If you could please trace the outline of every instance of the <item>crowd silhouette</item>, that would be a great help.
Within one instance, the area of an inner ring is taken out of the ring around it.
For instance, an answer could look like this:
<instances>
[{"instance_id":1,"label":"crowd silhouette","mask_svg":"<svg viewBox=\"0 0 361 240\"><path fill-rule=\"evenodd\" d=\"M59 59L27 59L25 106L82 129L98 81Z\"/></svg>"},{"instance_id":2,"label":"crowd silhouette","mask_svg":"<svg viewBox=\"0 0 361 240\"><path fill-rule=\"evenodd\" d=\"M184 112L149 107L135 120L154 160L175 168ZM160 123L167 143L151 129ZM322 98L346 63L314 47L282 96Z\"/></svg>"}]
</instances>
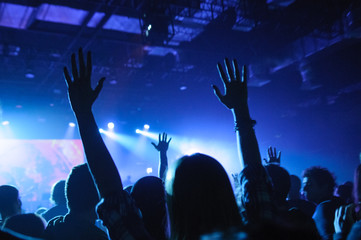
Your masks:
<instances>
[{"instance_id":1,"label":"crowd silhouette","mask_svg":"<svg viewBox=\"0 0 361 240\"><path fill-rule=\"evenodd\" d=\"M247 66L239 67L237 61L225 59L224 64L218 63L217 67L224 89L224 94L216 85L212 86L216 99L233 113L235 131L242 170L233 174L233 187L223 166L213 157L200 153L184 156L169 166L167 153L171 140L166 133L159 134L158 143L151 143L159 154L158 177L150 176L143 177L130 186L130 177L123 182L112 157L103 141L92 111L92 106L102 89L105 78L101 78L95 88L91 87L92 59L90 51L85 58L80 48L78 54L71 55L71 71L64 67L64 76L67 87L70 104L76 118L87 162L72 169L66 180L59 180L52 188L51 198L54 204L53 208L25 214L21 210L22 203L17 188L9 185L0 186L1 239L47 239L51 240L66 239L92 239L96 240L107 239L117 240L126 239L170 239L175 240L220 239L361 239L361 183L361 165L355 170L354 183L348 182L336 187L335 176L325 168L318 166L311 166L303 171L302 179L291 174L282 166L281 153L271 146L268 150L268 158L262 160L254 128L257 122L251 118L248 105Z\"/></svg>"}]
</instances>

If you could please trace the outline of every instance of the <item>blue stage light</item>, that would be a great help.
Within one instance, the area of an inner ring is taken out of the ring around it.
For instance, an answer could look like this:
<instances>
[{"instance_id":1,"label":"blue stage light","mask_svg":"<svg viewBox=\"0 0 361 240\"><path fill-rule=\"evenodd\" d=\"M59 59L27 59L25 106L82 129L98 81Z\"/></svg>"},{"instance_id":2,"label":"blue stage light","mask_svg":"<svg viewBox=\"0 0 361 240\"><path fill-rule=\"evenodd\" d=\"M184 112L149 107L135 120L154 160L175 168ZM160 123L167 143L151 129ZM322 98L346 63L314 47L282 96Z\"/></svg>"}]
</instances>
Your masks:
<instances>
[{"instance_id":1,"label":"blue stage light","mask_svg":"<svg viewBox=\"0 0 361 240\"><path fill-rule=\"evenodd\" d=\"M108 126L108 129L114 129L114 125L115 126L113 122L109 122L107 126Z\"/></svg>"}]
</instances>

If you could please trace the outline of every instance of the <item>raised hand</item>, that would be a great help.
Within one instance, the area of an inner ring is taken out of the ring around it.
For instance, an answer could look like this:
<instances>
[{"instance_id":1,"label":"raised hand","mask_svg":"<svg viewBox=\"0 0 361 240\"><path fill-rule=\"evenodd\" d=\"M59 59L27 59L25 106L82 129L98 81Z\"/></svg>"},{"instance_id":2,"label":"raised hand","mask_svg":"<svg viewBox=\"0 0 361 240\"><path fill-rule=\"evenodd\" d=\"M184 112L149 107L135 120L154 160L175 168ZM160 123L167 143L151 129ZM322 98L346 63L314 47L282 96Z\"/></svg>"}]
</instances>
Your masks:
<instances>
[{"instance_id":1,"label":"raised hand","mask_svg":"<svg viewBox=\"0 0 361 240\"><path fill-rule=\"evenodd\" d=\"M281 151L278 151L278 155L276 149L277 148L273 148L273 149L272 151L272 147L271 145L268 149L268 159L263 158L265 159L263 160L267 163L265 164L278 164L279 166L280 162L281 156Z\"/></svg>"},{"instance_id":2,"label":"raised hand","mask_svg":"<svg viewBox=\"0 0 361 240\"><path fill-rule=\"evenodd\" d=\"M68 93L70 102L73 110L75 114L86 112L90 112L93 104L100 92L102 88L105 77L101 78L98 82L98 84L94 90L92 89L91 84L92 63L91 62L91 54L89 51L87 54L87 63L85 64L82 50L80 47L78 54L79 66L79 70L77 66L75 53L71 55L72 74L72 78L70 75L68 69L64 66L64 75L68 88Z\"/></svg>"},{"instance_id":3,"label":"raised hand","mask_svg":"<svg viewBox=\"0 0 361 240\"><path fill-rule=\"evenodd\" d=\"M233 68L230 62L227 58L224 60L226 69L226 74L224 71L222 65L218 62L217 66L219 74L224 85L225 93L223 96L221 92L217 86L213 85L212 86L216 95L220 102L224 104L227 108L232 109L238 109L244 107L248 109L247 100L248 96L247 85L247 69L245 65L242 68L242 76L241 76L238 65L236 60L232 61Z\"/></svg>"},{"instance_id":4,"label":"raised hand","mask_svg":"<svg viewBox=\"0 0 361 240\"><path fill-rule=\"evenodd\" d=\"M258 167L262 167L262 160L259 152L258 143L253 128L256 122L250 118L248 103L248 97L247 82L248 78L247 69L245 65L242 68L242 74L239 70L239 67L237 61L233 59L232 64L227 58L224 60L225 66L225 71L220 63L217 64L219 74L224 86L225 93L224 96L216 85L212 85L215 94L219 101L232 111L235 122L235 129L237 133L237 138L239 154L242 154L241 161L242 168L247 165L253 165Z\"/></svg>"},{"instance_id":5,"label":"raised hand","mask_svg":"<svg viewBox=\"0 0 361 240\"><path fill-rule=\"evenodd\" d=\"M355 212L355 204L351 204L346 206L342 206L335 211L335 215L334 224L335 232L339 234L347 235L351 229L352 225L356 222L355 216L354 218Z\"/></svg>"},{"instance_id":6,"label":"raised hand","mask_svg":"<svg viewBox=\"0 0 361 240\"><path fill-rule=\"evenodd\" d=\"M165 133L161 134L159 134L159 137L158 144L156 144L153 142L151 143L156 149L157 150L160 152L166 152L168 150L169 146L169 144L172 138L169 138L169 140L167 140L167 134Z\"/></svg>"}]
</instances>

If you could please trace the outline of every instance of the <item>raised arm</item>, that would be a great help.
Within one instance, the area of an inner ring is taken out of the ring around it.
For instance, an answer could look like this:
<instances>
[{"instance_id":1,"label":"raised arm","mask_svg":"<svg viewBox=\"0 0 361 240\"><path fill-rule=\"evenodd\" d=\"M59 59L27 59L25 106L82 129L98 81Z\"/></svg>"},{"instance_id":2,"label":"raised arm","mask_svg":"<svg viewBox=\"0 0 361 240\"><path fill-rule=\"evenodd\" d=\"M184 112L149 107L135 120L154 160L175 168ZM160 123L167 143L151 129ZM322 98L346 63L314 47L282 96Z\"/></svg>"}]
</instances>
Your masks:
<instances>
[{"instance_id":1,"label":"raised arm","mask_svg":"<svg viewBox=\"0 0 361 240\"><path fill-rule=\"evenodd\" d=\"M92 89L91 84L91 76L92 70L91 53L87 52L87 62L85 65L82 49L79 49L78 59L79 61L79 69L77 66L75 53L71 57L72 73L70 76L68 69L64 66L64 75L68 89L68 96L74 113L78 123L80 135L82 140L85 153L89 167L101 196L104 197L123 188L120 176L112 158L101 136L92 112L92 105L97 98L102 88L105 78L100 79L95 89Z\"/></svg>"},{"instance_id":2,"label":"raised arm","mask_svg":"<svg viewBox=\"0 0 361 240\"><path fill-rule=\"evenodd\" d=\"M219 62L217 65L218 70L225 89L225 93L223 96L218 87L214 85L212 86L219 101L232 111L234 117L236 134L237 132L238 150L242 156L241 161L242 168L246 166L251 166L255 167L262 166L262 163L257 140L255 134L253 127L255 125L255 121L251 119L248 106L247 74L247 70L246 66L243 66L242 71L242 77L236 60L233 60L233 67L228 59L225 59L226 74L222 66Z\"/></svg>"},{"instance_id":3,"label":"raised arm","mask_svg":"<svg viewBox=\"0 0 361 240\"><path fill-rule=\"evenodd\" d=\"M172 138L171 137L168 141L167 139L167 135L168 134L164 133L159 135L158 145L153 142L151 143L159 153L160 154L159 163L158 176L164 181L165 181L166 173L168 168L168 164L167 151L169 147L169 144Z\"/></svg>"}]
</instances>

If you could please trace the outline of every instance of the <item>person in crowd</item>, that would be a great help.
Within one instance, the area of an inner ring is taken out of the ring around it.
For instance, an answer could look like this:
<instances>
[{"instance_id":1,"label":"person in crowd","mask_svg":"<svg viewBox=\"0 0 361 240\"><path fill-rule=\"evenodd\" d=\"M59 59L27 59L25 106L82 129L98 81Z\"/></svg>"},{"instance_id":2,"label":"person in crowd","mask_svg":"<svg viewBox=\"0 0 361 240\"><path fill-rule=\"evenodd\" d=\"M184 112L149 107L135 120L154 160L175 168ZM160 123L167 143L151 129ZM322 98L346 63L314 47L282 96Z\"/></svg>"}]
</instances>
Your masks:
<instances>
[{"instance_id":1,"label":"person in crowd","mask_svg":"<svg viewBox=\"0 0 361 240\"><path fill-rule=\"evenodd\" d=\"M336 187L335 194L333 195L340 197L345 203L346 204L350 204L354 202L353 199L353 183L350 181L346 181L346 182Z\"/></svg>"},{"instance_id":2,"label":"person in crowd","mask_svg":"<svg viewBox=\"0 0 361 240\"><path fill-rule=\"evenodd\" d=\"M315 204L309 201L302 198L301 195L301 185L302 187L301 181L299 177L295 175L290 175L290 183L291 183L287 201L288 203L289 208L296 208L298 209L307 215L311 217L312 217L316 208Z\"/></svg>"},{"instance_id":3,"label":"person in crowd","mask_svg":"<svg viewBox=\"0 0 361 240\"><path fill-rule=\"evenodd\" d=\"M273 199L276 209L276 216L275 221L280 225L287 229L300 233L303 233L297 236L306 239L320 239L317 229L313 220L311 216L304 213L299 209L290 207L287 201L287 196L289 192L291 183L290 176L288 172L285 168L281 167L280 154L276 155L276 148L272 152L272 147L269 147L268 152L268 161L264 161L266 162L265 168L267 172L271 179L273 187Z\"/></svg>"},{"instance_id":4,"label":"person in crowd","mask_svg":"<svg viewBox=\"0 0 361 240\"><path fill-rule=\"evenodd\" d=\"M109 238L106 233L95 226L97 216L95 208L99 201L99 196L88 168L87 164L83 164L74 167L71 171L66 181L66 198L69 211L65 216L59 216L52 219L49 222L44 234L46 239L52 240L63 239L84 239L105 240Z\"/></svg>"},{"instance_id":5,"label":"person in crowd","mask_svg":"<svg viewBox=\"0 0 361 240\"><path fill-rule=\"evenodd\" d=\"M232 61L232 65L228 59L224 59L226 72L220 63L217 64L219 74L224 86L225 92L224 96L216 85L212 86L216 96L222 104L232 111L234 119L239 152L241 156L240 160L242 171L238 177L239 181L239 188L240 192L236 195L240 197L240 208L243 222L246 224L255 225L271 221L275 215L275 207L272 200L272 183L264 167L263 166L256 136L253 128L256 122L251 118L248 105L247 70L246 66L242 66L242 74L240 73L236 59Z\"/></svg>"},{"instance_id":6,"label":"person in crowd","mask_svg":"<svg viewBox=\"0 0 361 240\"><path fill-rule=\"evenodd\" d=\"M77 66L75 53L71 57L72 72L71 77L66 66L64 69L64 75L68 89L68 94L71 106L77 120L80 134L85 152L88 165L102 200L97 207L98 216L103 220L103 224L107 227L111 240L126 239L151 239L151 237L145 228L139 210L135 205L134 201L128 193L123 190L123 185L119 173L111 156L100 134L92 112L92 105L97 98L102 88L105 78L100 79L96 88L92 90L91 83L91 76L92 70L91 55L88 51L86 64L85 62L82 49L79 49L79 70Z\"/></svg>"},{"instance_id":7,"label":"person in crowd","mask_svg":"<svg viewBox=\"0 0 361 240\"><path fill-rule=\"evenodd\" d=\"M344 204L341 198L337 197L333 195L335 186L335 179L332 173L325 168L315 166L307 169L303 172L303 191L307 200L314 202L317 206L313 216L315 222L322 239L332 239L335 231L334 226L335 210Z\"/></svg>"},{"instance_id":8,"label":"person in crowd","mask_svg":"<svg viewBox=\"0 0 361 240\"><path fill-rule=\"evenodd\" d=\"M239 179L238 187L241 192L236 195L240 197L242 216L245 222L250 229L250 237L254 239L320 239L312 219L306 227L298 225L305 222L301 221L308 218L302 218L294 214L290 216L287 212L288 207L286 201L290 185L289 175L287 171L279 166L280 162L280 152L277 156L276 149L269 148L269 159L267 168L263 167L256 136L254 130L255 121L251 119L248 106L247 75L247 67L243 66L241 76L236 60L233 60L232 65L228 59L225 59L225 71L220 63L217 65L219 73L225 89L225 95L222 95L218 87L213 86L215 94L220 101L229 109L231 109L234 117L239 150L242 155L241 161L242 171L235 179Z\"/></svg>"},{"instance_id":9,"label":"person in crowd","mask_svg":"<svg viewBox=\"0 0 361 240\"><path fill-rule=\"evenodd\" d=\"M131 191L131 196L134 200L136 205L142 213L142 218L146 229L152 237L153 239L157 239L162 240L168 239L169 235L166 201L165 190L163 182L160 178L152 176L145 176L137 181L134 185Z\"/></svg>"},{"instance_id":10,"label":"person in crowd","mask_svg":"<svg viewBox=\"0 0 361 240\"><path fill-rule=\"evenodd\" d=\"M20 199L19 192L17 188L13 186L9 185L1 185L0 188L0 210L1 220L0 224L2 225L7 218L21 213L21 209L22 203Z\"/></svg>"},{"instance_id":11,"label":"person in crowd","mask_svg":"<svg viewBox=\"0 0 361 240\"><path fill-rule=\"evenodd\" d=\"M167 134L165 133L161 134L159 134L159 139L158 144L156 144L153 142L151 143L159 153L159 166L158 175L164 182L165 180L166 174L168 167L168 162L167 153L169 146L169 144L172 138L169 138L169 140L167 140Z\"/></svg>"},{"instance_id":12,"label":"person in crowd","mask_svg":"<svg viewBox=\"0 0 361 240\"><path fill-rule=\"evenodd\" d=\"M12 216L6 219L4 225L3 224L3 229L9 229L13 231L14 232L22 234L29 237L39 238L43 238L44 231L46 226L46 221L40 216L33 213L29 213L27 214L20 214Z\"/></svg>"},{"instance_id":13,"label":"person in crowd","mask_svg":"<svg viewBox=\"0 0 361 240\"><path fill-rule=\"evenodd\" d=\"M66 181L64 180L60 180L53 185L51 192L51 201L56 205L43 213L42 212L42 217L47 221L48 221L57 216L64 216L68 211L67 205L66 202L65 189L65 185Z\"/></svg>"},{"instance_id":14,"label":"person in crowd","mask_svg":"<svg viewBox=\"0 0 361 240\"><path fill-rule=\"evenodd\" d=\"M361 239L361 179L361 164L355 169L354 176L354 184L353 193L354 203L342 206L336 210L335 215L334 225L335 229L334 240L343 240L347 239L352 240Z\"/></svg>"}]
</instances>

